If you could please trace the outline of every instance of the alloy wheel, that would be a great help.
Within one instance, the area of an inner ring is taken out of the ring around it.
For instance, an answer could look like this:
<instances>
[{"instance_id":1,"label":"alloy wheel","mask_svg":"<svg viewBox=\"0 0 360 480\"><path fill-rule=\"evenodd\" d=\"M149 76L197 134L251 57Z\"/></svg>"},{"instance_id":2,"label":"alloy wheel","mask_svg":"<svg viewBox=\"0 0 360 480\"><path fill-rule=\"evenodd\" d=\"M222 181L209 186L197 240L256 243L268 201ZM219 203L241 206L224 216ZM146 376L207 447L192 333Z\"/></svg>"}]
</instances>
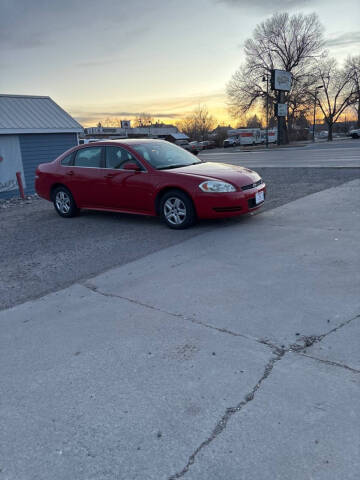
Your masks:
<instances>
[{"instance_id":1,"label":"alloy wheel","mask_svg":"<svg viewBox=\"0 0 360 480\"><path fill-rule=\"evenodd\" d=\"M59 211L63 214L68 214L71 208L71 199L68 193L62 190L58 192L57 193L55 199L56 206Z\"/></svg>"},{"instance_id":2,"label":"alloy wheel","mask_svg":"<svg viewBox=\"0 0 360 480\"><path fill-rule=\"evenodd\" d=\"M165 201L163 209L164 215L166 219L170 224L175 225L181 225L186 220L187 212L186 207L184 203L180 198L174 197L170 197Z\"/></svg>"}]
</instances>

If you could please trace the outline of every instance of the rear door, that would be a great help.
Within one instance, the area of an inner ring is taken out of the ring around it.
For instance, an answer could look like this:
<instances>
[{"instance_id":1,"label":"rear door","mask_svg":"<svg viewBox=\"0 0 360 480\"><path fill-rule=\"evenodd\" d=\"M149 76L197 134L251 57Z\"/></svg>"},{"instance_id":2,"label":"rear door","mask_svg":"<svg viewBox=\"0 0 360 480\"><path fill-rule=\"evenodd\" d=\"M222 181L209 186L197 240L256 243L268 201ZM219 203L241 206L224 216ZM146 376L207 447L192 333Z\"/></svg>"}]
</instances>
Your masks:
<instances>
[{"instance_id":1,"label":"rear door","mask_svg":"<svg viewBox=\"0 0 360 480\"><path fill-rule=\"evenodd\" d=\"M106 181L104 177L105 170L104 165L104 147L95 146L78 149L73 158L73 165L65 168L65 174L66 180L63 182L68 185L73 195L78 206L83 208L102 207L104 203L104 196L106 192Z\"/></svg>"}]
</instances>

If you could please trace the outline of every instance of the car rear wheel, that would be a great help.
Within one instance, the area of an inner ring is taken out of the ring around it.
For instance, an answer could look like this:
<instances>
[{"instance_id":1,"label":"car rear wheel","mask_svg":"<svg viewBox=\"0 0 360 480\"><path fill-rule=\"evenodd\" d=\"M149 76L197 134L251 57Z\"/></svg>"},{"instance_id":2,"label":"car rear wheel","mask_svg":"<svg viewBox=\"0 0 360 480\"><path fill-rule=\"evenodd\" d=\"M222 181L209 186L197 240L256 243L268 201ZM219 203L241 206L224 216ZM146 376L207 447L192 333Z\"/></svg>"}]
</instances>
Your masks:
<instances>
[{"instance_id":1,"label":"car rear wheel","mask_svg":"<svg viewBox=\"0 0 360 480\"><path fill-rule=\"evenodd\" d=\"M70 191L65 187L60 186L55 189L53 193L53 201L55 209L60 216L65 217L72 217L76 216L79 212L73 197Z\"/></svg>"},{"instance_id":2,"label":"car rear wheel","mask_svg":"<svg viewBox=\"0 0 360 480\"><path fill-rule=\"evenodd\" d=\"M168 192L162 197L160 205L160 213L161 217L168 227L175 229L184 229L189 227L195 223L196 217L195 210L191 199L183 192L177 190L173 190Z\"/></svg>"}]
</instances>

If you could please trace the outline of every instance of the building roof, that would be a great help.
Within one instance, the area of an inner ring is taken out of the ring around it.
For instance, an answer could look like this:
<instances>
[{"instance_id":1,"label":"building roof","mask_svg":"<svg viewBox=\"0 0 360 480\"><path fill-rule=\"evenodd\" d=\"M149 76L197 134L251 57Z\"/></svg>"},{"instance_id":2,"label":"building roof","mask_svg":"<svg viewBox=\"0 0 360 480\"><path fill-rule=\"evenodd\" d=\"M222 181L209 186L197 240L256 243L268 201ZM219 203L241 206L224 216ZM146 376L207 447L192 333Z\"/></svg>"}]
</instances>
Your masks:
<instances>
[{"instance_id":1,"label":"building roof","mask_svg":"<svg viewBox=\"0 0 360 480\"><path fill-rule=\"evenodd\" d=\"M172 133L168 135L172 137L176 140L188 140L189 138L186 134L182 133Z\"/></svg>"},{"instance_id":2,"label":"building roof","mask_svg":"<svg viewBox=\"0 0 360 480\"><path fill-rule=\"evenodd\" d=\"M11 95L2 95L0 97L0 134L42 133L79 133L83 132L83 127L58 105L49 96Z\"/></svg>"}]
</instances>

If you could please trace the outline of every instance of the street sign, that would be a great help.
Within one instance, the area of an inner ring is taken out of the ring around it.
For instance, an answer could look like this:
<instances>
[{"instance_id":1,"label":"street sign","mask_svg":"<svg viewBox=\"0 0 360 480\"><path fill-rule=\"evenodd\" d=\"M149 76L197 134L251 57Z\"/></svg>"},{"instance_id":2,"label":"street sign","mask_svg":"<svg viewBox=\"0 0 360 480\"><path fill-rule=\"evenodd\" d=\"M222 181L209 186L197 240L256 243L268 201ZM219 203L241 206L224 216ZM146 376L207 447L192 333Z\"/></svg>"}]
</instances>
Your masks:
<instances>
[{"instance_id":1,"label":"street sign","mask_svg":"<svg viewBox=\"0 0 360 480\"><path fill-rule=\"evenodd\" d=\"M275 69L271 71L271 89L274 90L286 91L290 91L291 87L292 80L292 76L291 72L280 70Z\"/></svg>"},{"instance_id":2,"label":"street sign","mask_svg":"<svg viewBox=\"0 0 360 480\"><path fill-rule=\"evenodd\" d=\"M279 103L275 105L275 116L280 117L286 117L287 115L287 105L286 103L282 104L283 103Z\"/></svg>"}]
</instances>

